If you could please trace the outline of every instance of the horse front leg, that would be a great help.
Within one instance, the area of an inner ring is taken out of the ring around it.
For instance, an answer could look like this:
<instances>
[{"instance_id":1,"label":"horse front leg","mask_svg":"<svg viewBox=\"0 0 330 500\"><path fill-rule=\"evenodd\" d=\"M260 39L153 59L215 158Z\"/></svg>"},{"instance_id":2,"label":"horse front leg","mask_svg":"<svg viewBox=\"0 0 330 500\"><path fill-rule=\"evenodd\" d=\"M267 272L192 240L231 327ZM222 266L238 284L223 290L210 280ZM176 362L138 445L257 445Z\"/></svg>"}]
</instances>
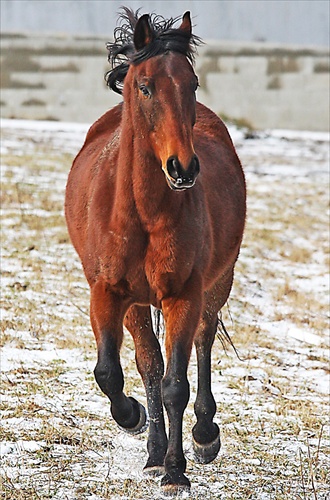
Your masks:
<instances>
[{"instance_id":1,"label":"horse front leg","mask_svg":"<svg viewBox=\"0 0 330 500\"><path fill-rule=\"evenodd\" d=\"M162 306L166 324L166 346L167 366L165 375L162 383L163 399L169 421L169 437L167 453L165 459L165 475L162 479L161 484L166 493L175 494L181 490L190 488L190 481L184 474L186 467L186 460L183 453L182 438L182 427L183 415L189 399L189 383L187 377L187 371L194 335L199 322L202 305L201 278L197 274L191 276L179 297L166 299L162 301Z\"/></svg>"},{"instance_id":2,"label":"horse front leg","mask_svg":"<svg viewBox=\"0 0 330 500\"><path fill-rule=\"evenodd\" d=\"M134 398L126 396L123 391L124 383L123 373L120 362L120 352L123 336L123 319L129 304L121 297L112 292L106 281L100 280L91 287L91 302L90 311L92 328L96 337L98 358L94 373L96 381L104 394L109 398L111 405L111 413L114 419L121 428L130 433L135 434L143 431L146 426L146 413L144 407L137 402Z\"/></svg>"},{"instance_id":3,"label":"horse front leg","mask_svg":"<svg viewBox=\"0 0 330 500\"><path fill-rule=\"evenodd\" d=\"M146 464L144 468L144 473L155 476L164 473L164 460L167 448L167 441L161 392L161 382L164 372L164 364L162 355L160 345L153 331L150 310L150 306L147 307L134 305L130 307L124 323L134 339L136 355L136 364L144 384L147 398L149 417L149 433L147 447L149 456Z\"/></svg>"}]
</instances>

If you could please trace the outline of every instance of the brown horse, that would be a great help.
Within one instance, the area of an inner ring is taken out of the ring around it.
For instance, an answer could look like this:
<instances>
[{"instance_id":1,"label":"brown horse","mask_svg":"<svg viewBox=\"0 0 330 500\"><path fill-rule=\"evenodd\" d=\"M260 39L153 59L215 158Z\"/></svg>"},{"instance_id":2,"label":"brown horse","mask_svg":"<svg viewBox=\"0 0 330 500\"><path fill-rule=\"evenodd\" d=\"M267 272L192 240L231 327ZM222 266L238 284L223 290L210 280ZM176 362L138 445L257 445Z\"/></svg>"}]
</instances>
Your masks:
<instances>
[{"instance_id":1,"label":"brown horse","mask_svg":"<svg viewBox=\"0 0 330 500\"><path fill-rule=\"evenodd\" d=\"M120 360L120 350L123 338L123 324L134 338L137 367L145 386L150 422L148 445L148 459L144 470L152 474L165 473L161 484L170 494L191 486L185 474L186 463L182 446L182 419L189 397L187 369L193 343L196 347L198 367L198 388L194 408L197 420L192 432L195 455L199 462L208 463L216 457L220 448L219 428L213 421L216 405L211 389L211 351L218 323L218 313L227 300L232 286L234 266L239 252L245 221L245 180L240 163L225 125L214 113L196 101L195 94L198 84L192 65L198 38L192 35L190 13L186 12L179 27L174 27L175 20L166 21L158 16L139 15L125 8L121 24L115 31L115 42L107 45L112 69L106 76L109 87L123 95L123 103L110 110L91 127L81 150L73 163L66 190L66 218L71 239L80 258L91 290L90 315L99 353L94 378L110 400L112 416L121 428L135 435L147 427L146 411L143 406L123 392L124 380ZM150 305L162 310L165 323L166 375L160 347L152 326ZM163 403L169 418L169 436L165 429Z\"/></svg>"}]
</instances>

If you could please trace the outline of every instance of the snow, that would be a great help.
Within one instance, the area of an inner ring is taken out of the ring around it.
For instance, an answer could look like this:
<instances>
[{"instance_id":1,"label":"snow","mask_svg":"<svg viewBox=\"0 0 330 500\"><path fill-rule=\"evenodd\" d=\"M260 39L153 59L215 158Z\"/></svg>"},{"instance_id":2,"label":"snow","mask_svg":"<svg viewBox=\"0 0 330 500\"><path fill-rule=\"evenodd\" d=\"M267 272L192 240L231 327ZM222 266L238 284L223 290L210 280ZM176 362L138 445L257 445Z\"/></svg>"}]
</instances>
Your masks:
<instances>
[{"instance_id":1,"label":"snow","mask_svg":"<svg viewBox=\"0 0 330 500\"><path fill-rule=\"evenodd\" d=\"M56 132L57 134L63 131L65 132L74 133L74 135L78 135L82 140L90 127L90 124L67 122L48 121L38 120L30 120L10 119L0 118L0 127L3 129L9 129L29 131L38 131L43 133L50 131Z\"/></svg>"},{"instance_id":2,"label":"snow","mask_svg":"<svg viewBox=\"0 0 330 500\"><path fill-rule=\"evenodd\" d=\"M319 346L320 345L324 342L323 338L310 332L305 331L298 328L294 326L292 326L288 331L288 335L293 338L306 343Z\"/></svg>"},{"instance_id":3,"label":"snow","mask_svg":"<svg viewBox=\"0 0 330 500\"><path fill-rule=\"evenodd\" d=\"M191 383L191 403L186 413L184 445L193 490L181 498L223 499L248 497L247 485L251 483L252 498L270 500L276 498L272 485L280 491L287 486L287 499L292 493L290 480L303 496L299 477L300 453L307 457L311 449L324 468L329 468L329 427L326 423L329 389L329 330L317 324L329 324L329 308L326 323L324 310L329 302L329 275L326 263L329 180L329 133L272 130L257 133L254 139L245 139L245 132L230 126L230 131L245 170L249 195L247 233L238 263L232 297L224 313L234 341L238 336L241 361L230 352L223 356L219 341L215 346L213 369L213 392L219 408L215 420L222 429L222 448L218 460L204 468L194 463L190 435L193 419L193 398L196 392L196 359L193 353L189 371ZM38 471L41 487L45 487L43 463L39 457L49 449L58 462L71 459L71 474L60 473L53 498L103 499L162 498L158 483L143 478L142 469L146 459L146 436L131 437L118 430L109 416L109 404L100 392L93 379L96 352L89 326L88 309L88 289L76 256L69 243L55 245L50 251L46 238L60 229L45 227L35 249L34 233L22 221L22 217L34 216L44 220L60 213L27 201L2 208L3 230L9 242L2 250L2 287L5 299L1 312L1 319L8 324L1 359L2 378L9 386L8 393L3 395L3 425L6 433L0 449L6 473L20 487ZM50 147L50 154L60 150L73 156L82 145L90 125L84 124L1 119L1 152L4 158L2 177L10 176L12 183L29 184L37 202L40 190L52 188L52 199L62 202L68 170L55 168L52 160L40 159L36 145ZM136 376L133 351L129 343L122 346L127 388L145 404L142 384ZM21 156L28 153L35 156L41 167L37 174L21 165L6 164L6 155ZM79 497L73 474L82 485L100 484L96 494L90 489ZM303 249L310 254L309 261L289 259L292 249ZM261 333L245 340L240 337L240 328L248 326ZM65 338L66 328L74 340L70 347L59 347L58 337ZM326 498L326 480L318 476L319 499ZM267 247L266 236L271 235L280 242L282 250L274 246ZM46 441L38 430L46 426L55 436ZM15 248L16 242L24 239L23 258ZM31 285L37 273L42 286L41 291ZM266 232L257 244L249 237ZM91 442L75 452L87 435ZM275 457L267 465L261 453ZM311 423L299 413L311 412ZM105 479L112 488L102 494ZM22 414L16 416L15 407L23 406ZM251 445L245 448L245 437L248 433ZM275 209L283 216L279 219L273 217ZM282 455L287 458L282 462L276 462ZM299 293L302 301L293 302ZM59 276L53 275L56 268L60 270ZM306 225L298 226L309 216Z\"/></svg>"}]
</instances>

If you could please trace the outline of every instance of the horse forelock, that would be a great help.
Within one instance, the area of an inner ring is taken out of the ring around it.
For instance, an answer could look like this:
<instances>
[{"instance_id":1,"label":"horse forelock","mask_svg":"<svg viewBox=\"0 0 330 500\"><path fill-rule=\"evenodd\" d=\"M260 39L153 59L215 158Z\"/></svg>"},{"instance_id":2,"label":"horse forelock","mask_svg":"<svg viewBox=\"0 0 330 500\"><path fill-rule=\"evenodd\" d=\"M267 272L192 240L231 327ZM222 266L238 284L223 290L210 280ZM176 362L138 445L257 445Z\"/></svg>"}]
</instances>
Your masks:
<instances>
[{"instance_id":1,"label":"horse forelock","mask_svg":"<svg viewBox=\"0 0 330 500\"><path fill-rule=\"evenodd\" d=\"M111 65L112 69L105 74L105 78L108 86L117 93L122 94L123 83L126 75L131 64L136 65L151 58L166 52L177 52L186 56L189 61L193 64L197 46L202 43L201 39L197 36L173 26L180 20L180 17L166 19L159 15L153 14L149 15L149 22L153 35L153 40L141 49L137 51L134 45L134 32L136 24L139 18L139 9L134 13L131 9L124 7L123 12L119 18L119 24L114 31L114 41L106 43L107 48L109 52L108 59Z\"/></svg>"}]
</instances>

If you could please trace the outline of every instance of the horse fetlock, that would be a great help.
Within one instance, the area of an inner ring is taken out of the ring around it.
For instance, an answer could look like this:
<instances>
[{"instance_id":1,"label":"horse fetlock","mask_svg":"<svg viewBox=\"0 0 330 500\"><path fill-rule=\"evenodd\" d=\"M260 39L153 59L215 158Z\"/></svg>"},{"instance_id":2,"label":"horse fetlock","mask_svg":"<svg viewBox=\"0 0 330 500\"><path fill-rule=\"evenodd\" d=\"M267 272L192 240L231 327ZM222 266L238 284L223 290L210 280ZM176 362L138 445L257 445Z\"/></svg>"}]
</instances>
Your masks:
<instances>
[{"instance_id":1,"label":"horse fetlock","mask_svg":"<svg viewBox=\"0 0 330 500\"><path fill-rule=\"evenodd\" d=\"M200 444L206 444L214 441L220 433L218 425L213 422L209 419L200 419L195 425L192 430L193 439Z\"/></svg>"},{"instance_id":2,"label":"horse fetlock","mask_svg":"<svg viewBox=\"0 0 330 500\"><path fill-rule=\"evenodd\" d=\"M104 364L100 362L98 362L94 370L94 374L96 381L103 393L107 395L111 399L113 395L121 393L123 389L124 383L123 374L120 365L114 366L108 364Z\"/></svg>"},{"instance_id":3,"label":"horse fetlock","mask_svg":"<svg viewBox=\"0 0 330 500\"><path fill-rule=\"evenodd\" d=\"M126 432L132 435L136 435L141 433L145 431L148 427L149 423L148 416L146 410L143 405L142 405L132 397L126 397L123 393L122 401L111 401L111 413L114 419L117 423L120 428Z\"/></svg>"},{"instance_id":4,"label":"horse fetlock","mask_svg":"<svg viewBox=\"0 0 330 500\"><path fill-rule=\"evenodd\" d=\"M172 478L176 478L181 476L185 472L186 468L186 460L182 451L178 452L178 451L171 450L169 449L166 455L165 460L165 469L167 474Z\"/></svg>"},{"instance_id":5,"label":"horse fetlock","mask_svg":"<svg viewBox=\"0 0 330 500\"><path fill-rule=\"evenodd\" d=\"M206 464L212 462L217 456L220 450L221 444L219 427L214 423L212 429L216 433L214 438L210 440L210 436L209 432L200 433L198 434L196 430L196 425L193 429L193 445L195 460L197 463ZM197 434L199 436L200 437L196 438ZM208 441L205 441L207 437Z\"/></svg>"},{"instance_id":6,"label":"horse fetlock","mask_svg":"<svg viewBox=\"0 0 330 500\"><path fill-rule=\"evenodd\" d=\"M200 444L206 444L211 442L215 440L219 434L219 429L217 425L213 422L213 418L216 410L216 406L214 401L213 396L206 401L201 402L201 400L198 401L199 404L195 403L195 412L197 419L196 423L192 430L193 439Z\"/></svg>"}]
</instances>

